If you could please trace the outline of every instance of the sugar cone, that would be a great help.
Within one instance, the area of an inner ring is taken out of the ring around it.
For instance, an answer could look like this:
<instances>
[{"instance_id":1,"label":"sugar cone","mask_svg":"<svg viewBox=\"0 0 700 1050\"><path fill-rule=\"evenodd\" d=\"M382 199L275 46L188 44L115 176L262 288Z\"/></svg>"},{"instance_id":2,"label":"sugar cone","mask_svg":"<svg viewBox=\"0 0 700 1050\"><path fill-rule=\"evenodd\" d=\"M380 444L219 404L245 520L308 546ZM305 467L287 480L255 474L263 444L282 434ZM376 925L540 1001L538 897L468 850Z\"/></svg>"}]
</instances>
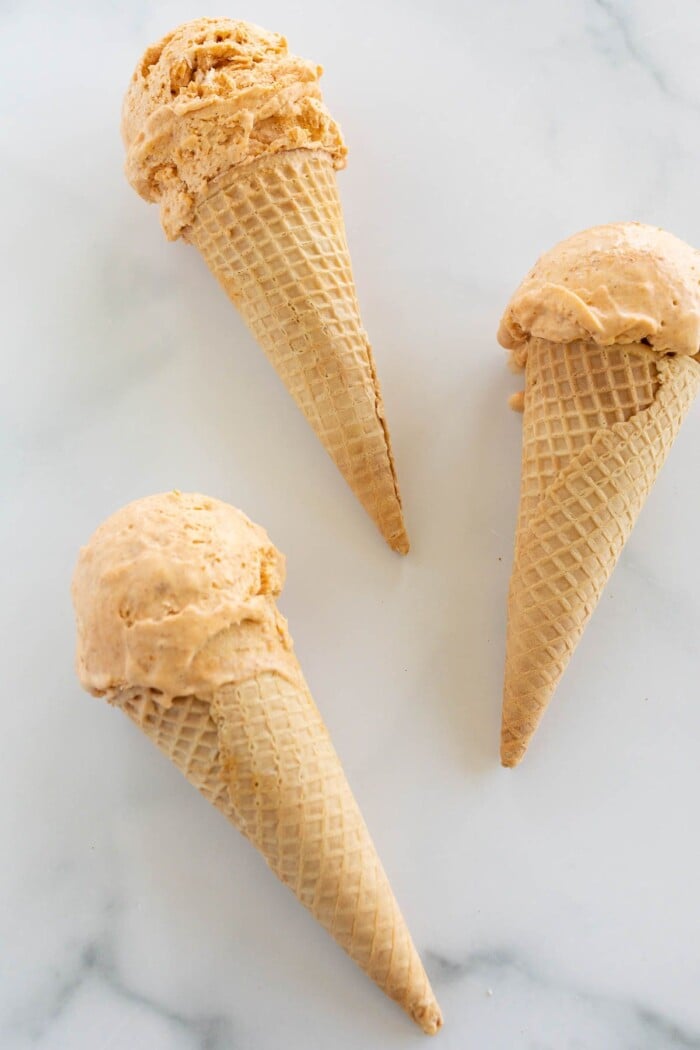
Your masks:
<instances>
[{"instance_id":1,"label":"sugar cone","mask_svg":"<svg viewBox=\"0 0 700 1050\"><path fill-rule=\"evenodd\" d=\"M533 338L528 347L524 416L521 494L514 563L508 603L508 625L500 759L506 767L520 762L603 590L700 385L700 364L686 356L662 356L641 345L601 347L588 343L556 344Z\"/></svg>"},{"instance_id":2,"label":"sugar cone","mask_svg":"<svg viewBox=\"0 0 700 1050\"><path fill-rule=\"evenodd\" d=\"M429 1034L434 1034L442 1025L440 1009L320 715L300 674L295 684L275 672L265 672L252 679L220 689L211 705L195 697L177 698L168 709L146 691L128 690L119 702L127 714L197 787L262 853L270 867L363 970Z\"/></svg>"},{"instance_id":3,"label":"sugar cone","mask_svg":"<svg viewBox=\"0 0 700 1050\"><path fill-rule=\"evenodd\" d=\"M196 208L195 218L185 235L198 249L238 310L345 478L392 548L405 554L409 547L387 424L372 351L361 322L333 163L325 150L292 150L232 168L212 184L211 192Z\"/></svg>"}]
</instances>

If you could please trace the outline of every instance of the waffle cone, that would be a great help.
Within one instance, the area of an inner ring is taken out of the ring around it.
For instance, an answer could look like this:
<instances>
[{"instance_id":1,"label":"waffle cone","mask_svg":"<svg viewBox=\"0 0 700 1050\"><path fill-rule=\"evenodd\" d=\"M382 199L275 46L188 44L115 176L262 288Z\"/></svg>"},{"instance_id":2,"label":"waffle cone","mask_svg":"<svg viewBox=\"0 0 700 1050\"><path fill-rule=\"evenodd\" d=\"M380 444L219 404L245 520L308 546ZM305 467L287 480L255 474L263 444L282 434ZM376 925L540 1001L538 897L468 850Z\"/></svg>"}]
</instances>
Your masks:
<instances>
[{"instance_id":1,"label":"waffle cone","mask_svg":"<svg viewBox=\"0 0 700 1050\"><path fill-rule=\"evenodd\" d=\"M589 619L700 386L700 364L686 357L660 356L642 345L602 347L580 342L563 345L533 339L528 349L523 426L522 480L514 562L508 602L508 623L500 757L505 766L515 766L522 758Z\"/></svg>"},{"instance_id":2,"label":"waffle cone","mask_svg":"<svg viewBox=\"0 0 700 1050\"><path fill-rule=\"evenodd\" d=\"M261 851L271 869L296 895L358 965L430 1035L442 1025L440 1009L319 712L301 676L293 683L275 672L265 672L242 683L221 688L211 704L196 697L177 697L168 709L146 691L128 691L119 702L126 713L197 788Z\"/></svg>"},{"instance_id":3,"label":"waffle cone","mask_svg":"<svg viewBox=\"0 0 700 1050\"><path fill-rule=\"evenodd\" d=\"M371 348L361 322L334 168L329 154L322 150L292 150L235 167L216 180L209 195L199 203L186 238L195 245L242 316L335 463L392 548L405 554L409 548L388 429Z\"/></svg>"}]
</instances>

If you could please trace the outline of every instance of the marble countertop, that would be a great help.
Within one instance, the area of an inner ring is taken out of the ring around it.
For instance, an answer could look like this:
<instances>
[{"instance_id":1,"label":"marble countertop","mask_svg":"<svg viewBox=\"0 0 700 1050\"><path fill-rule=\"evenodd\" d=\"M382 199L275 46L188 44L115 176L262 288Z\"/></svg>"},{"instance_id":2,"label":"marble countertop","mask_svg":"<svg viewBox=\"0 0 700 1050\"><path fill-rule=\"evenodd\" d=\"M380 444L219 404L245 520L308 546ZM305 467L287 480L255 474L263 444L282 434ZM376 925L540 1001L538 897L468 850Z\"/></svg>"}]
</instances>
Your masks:
<instances>
[{"instance_id":1,"label":"marble countertop","mask_svg":"<svg viewBox=\"0 0 700 1050\"><path fill-rule=\"evenodd\" d=\"M686 1050L700 1047L700 848L696 831L698 794L700 565L693 554L700 504L697 476L700 404L687 421L526 760L513 772L497 764L507 589L518 491L520 421L505 405L517 385L494 338L502 306L535 257L565 235L594 223L638 217L700 245L699 14L692 0L456 3L251 3L225 11L285 32L298 52L324 62L324 93L351 146L340 184L364 319L375 344L414 549L404 561L387 550L193 249L164 241L156 211L139 200L123 178L118 122L122 93L141 49L177 23L205 12L189 3L13 3L0 10L0 137L4 235L0 541L3 559L2 635L6 681L0 871L0 1044L4 1050L279 1050L419 1047L425 1038L362 975L266 869L262 860L117 711L81 692L73 674L74 631L68 586L78 547L105 516L134 497L174 487L199 490L233 502L266 527L289 561L282 606L318 705L323 712L445 1012L441 1050Z\"/></svg>"}]
</instances>

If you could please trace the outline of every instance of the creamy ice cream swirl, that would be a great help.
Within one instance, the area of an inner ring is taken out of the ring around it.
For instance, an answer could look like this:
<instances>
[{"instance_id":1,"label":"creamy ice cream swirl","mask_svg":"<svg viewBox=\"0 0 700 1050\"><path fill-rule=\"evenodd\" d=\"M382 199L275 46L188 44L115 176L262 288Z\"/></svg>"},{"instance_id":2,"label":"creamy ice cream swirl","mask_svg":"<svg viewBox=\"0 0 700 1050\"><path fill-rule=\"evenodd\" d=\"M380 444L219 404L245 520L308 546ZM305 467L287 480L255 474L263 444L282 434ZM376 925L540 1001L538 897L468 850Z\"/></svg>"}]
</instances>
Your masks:
<instances>
[{"instance_id":1,"label":"creamy ice cream swirl","mask_svg":"<svg viewBox=\"0 0 700 1050\"><path fill-rule=\"evenodd\" d=\"M274 604L285 580L284 558L271 542L265 531L228 504L201 495L172 492L135 501L115 513L99 527L80 553L72 585L77 624L77 673L85 690L115 702L130 690L149 690L157 702L169 707L175 697L195 695L209 701L223 685L241 683L269 670L296 682L299 672L286 623Z\"/></svg>"},{"instance_id":2,"label":"creamy ice cream swirl","mask_svg":"<svg viewBox=\"0 0 700 1050\"><path fill-rule=\"evenodd\" d=\"M199 19L179 27L145 52L134 73L123 106L122 133L127 152L126 174L140 196L160 204L162 225L169 239L177 239L192 221L197 200L206 195L210 182L234 166L247 163L258 157L295 149L321 149L327 152L336 168L343 168L347 151L339 128L324 105L319 85L321 66L290 54L284 37L244 22L222 19Z\"/></svg>"},{"instance_id":3,"label":"creamy ice cream swirl","mask_svg":"<svg viewBox=\"0 0 700 1050\"><path fill-rule=\"evenodd\" d=\"M497 339L514 353L516 366L525 365L529 340L541 339L557 343L569 343L580 340L601 346L641 344L657 352L696 356L700 350L700 252L666 231L638 223L616 223L584 230L559 243L539 259L511 298L501 321Z\"/></svg>"}]
</instances>

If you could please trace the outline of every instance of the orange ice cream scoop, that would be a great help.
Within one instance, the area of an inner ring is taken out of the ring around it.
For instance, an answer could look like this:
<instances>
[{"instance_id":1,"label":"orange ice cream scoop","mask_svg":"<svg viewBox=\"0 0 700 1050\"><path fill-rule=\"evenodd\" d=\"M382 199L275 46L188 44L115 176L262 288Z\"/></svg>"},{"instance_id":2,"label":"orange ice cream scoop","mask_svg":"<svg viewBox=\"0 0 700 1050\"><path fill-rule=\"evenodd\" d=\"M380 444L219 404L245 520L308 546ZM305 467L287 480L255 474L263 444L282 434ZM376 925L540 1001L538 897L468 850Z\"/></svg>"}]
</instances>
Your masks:
<instances>
[{"instance_id":1,"label":"orange ice cream scoop","mask_svg":"<svg viewBox=\"0 0 700 1050\"><path fill-rule=\"evenodd\" d=\"M146 51L136 67L123 106L122 133L127 152L126 173L135 190L147 200L160 203L163 227L169 239L177 238L193 219L197 201L206 197L212 181L235 165L244 164L262 156L297 149L324 149L336 169L345 166L346 148L339 128L324 105L319 85L322 67L290 53L284 37L249 23L222 18L204 18L182 25Z\"/></svg>"},{"instance_id":2,"label":"orange ice cream scoop","mask_svg":"<svg viewBox=\"0 0 700 1050\"><path fill-rule=\"evenodd\" d=\"M569 237L541 257L513 295L503 315L498 332L499 342L522 359L530 340L539 338L560 344L582 339L603 346L644 343L659 351L694 356L700 349L700 253L673 235L656 227L631 222L597 226Z\"/></svg>"}]
</instances>

